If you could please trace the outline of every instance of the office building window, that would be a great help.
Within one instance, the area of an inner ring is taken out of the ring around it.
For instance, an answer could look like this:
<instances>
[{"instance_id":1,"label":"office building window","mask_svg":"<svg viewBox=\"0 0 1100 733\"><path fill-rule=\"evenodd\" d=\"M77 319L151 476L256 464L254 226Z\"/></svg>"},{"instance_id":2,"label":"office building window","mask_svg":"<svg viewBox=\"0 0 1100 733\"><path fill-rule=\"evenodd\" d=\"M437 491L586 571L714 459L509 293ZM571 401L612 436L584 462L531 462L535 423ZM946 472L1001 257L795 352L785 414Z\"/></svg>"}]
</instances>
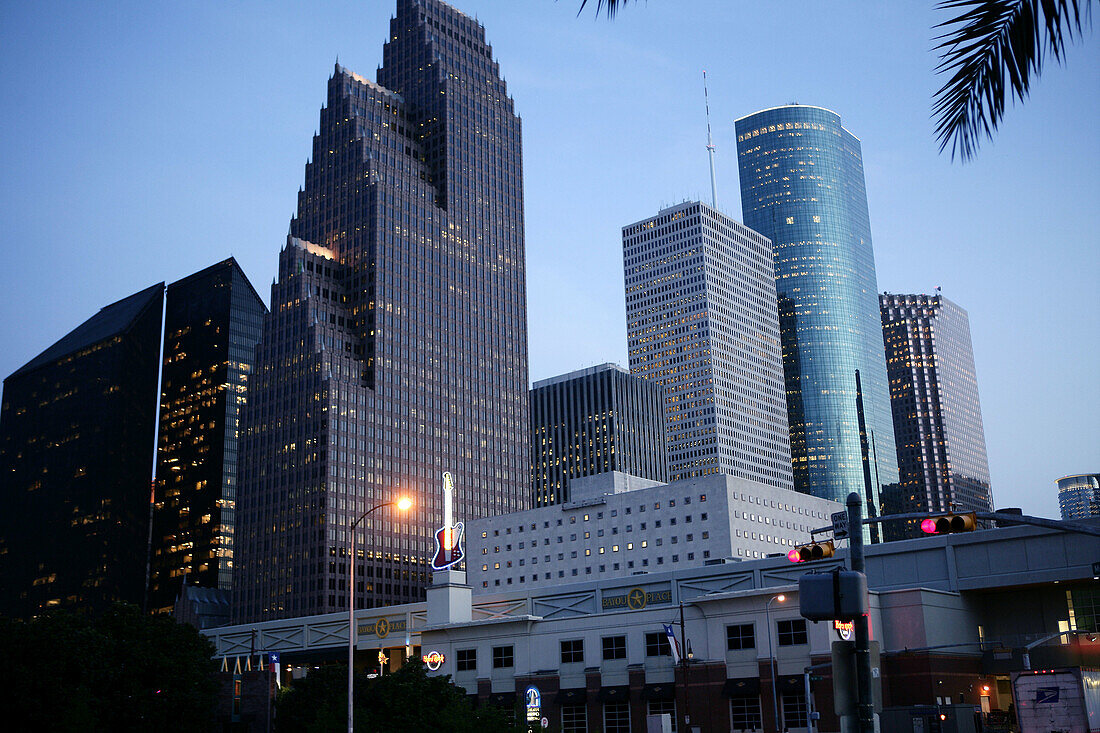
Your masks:
<instances>
[{"instance_id":1,"label":"office building window","mask_svg":"<svg viewBox=\"0 0 1100 733\"><path fill-rule=\"evenodd\" d=\"M604 660L626 659L626 636L602 637L602 656Z\"/></svg>"},{"instance_id":2,"label":"office building window","mask_svg":"<svg viewBox=\"0 0 1100 733\"><path fill-rule=\"evenodd\" d=\"M493 669L510 668L514 666L514 657L513 646L510 645L492 648L493 662Z\"/></svg>"},{"instance_id":3,"label":"office building window","mask_svg":"<svg viewBox=\"0 0 1100 733\"><path fill-rule=\"evenodd\" d=\"M794 619L790 620L781 620L777 622L777 634L779 646L784 646L803 645L808 643L806 621L803 619Z\"/></svg>"},{"instance_id":4,"label":"office building window","mask_svg":"<svg viewBox=\"0 0 1100 733\"><path fill-rule=\"evenodd\" d=\"M751 649L755 648L754 627L752 624L742 624L738 625L731 625L726 627L727 645L727 650L738 650Z\"/></svg>"},{"instance_id":5,"label":"office building window","mask_svg":"<svg viewBox=\"0 0 1100 733\"><path fill-rule=\"evenodd\" d=\"M785 692L781 694L782 717L785 728L803 728L808 725L807 720L805 697L804 692Z\"/></svg>"},{"instance_id":6,"label":"office building window","mask_svg":"<svg viewBox=\"0 0 1100 733\"><path fill-rule=\"evenodd\" d=\"M603 710L604 724L604 733L630 733L630 724L629 705L626 703L605 703Z\"/></svg>"},{"instance_id":7,"label":"office building window","mask_svg":"<svg viewBox=\"0 0 1100 733\"><path fill-rule=\"evenodd\" d=\"M584 663L583 640L579 639L576 640L564 640L560 642L560 647L561 663L565 664L578 663Z\"/></svg>"},{"instance_id":8,"label":"office building window","mask_svg":"<svg viewBox=\"0 0 1100 733\"><path fill-rule=\"evenodd\" d=\"M586 706L582 704L580 705L563 705L561 709L561 730L565 733L587 733L587 725Z\"/></svg>"},{"instance_id":9,"label":"office building window","mask_svg":"<svg viewBox=\"0 0 1100 733\"><path fill-rule=\"evenodd\" d=\"M476 671L477 663L477 649L460 649L456 651L456 670L460 672L465 671Z\"/></svg>"},{"instance_id":10,"label":"office building window","mask_svg":"<svg viewBox=\"0 0 1100 733\"><path fill-rule=\"evenodd\" d=\"M731 728L735 731L758 730L762 729L761 705L759 696L734 696L730 698Z\"/></svg>"},{"instance_id":11,"label":"office building window","mask_svg":"<svg viewBox=\"0 0 1100 733\"><path fill-rule=\"evenodd\" d=\"M668 637L664 632L652 632L645 635L646 651L646 657L661 656L671 656L671 649Z\"/></svg>"},{"instance_id":12,"label":"office building window","mask_svg":"<svg viewBox=\"0 0 1100 733\"><path fill-rule=\"evenodd\" d=\"M677 733L677 721L676 710L674 701L650 701L648 704L648 715L652 716L666 714L670 716L672 733Z\"/></svg>"}]
</instances>

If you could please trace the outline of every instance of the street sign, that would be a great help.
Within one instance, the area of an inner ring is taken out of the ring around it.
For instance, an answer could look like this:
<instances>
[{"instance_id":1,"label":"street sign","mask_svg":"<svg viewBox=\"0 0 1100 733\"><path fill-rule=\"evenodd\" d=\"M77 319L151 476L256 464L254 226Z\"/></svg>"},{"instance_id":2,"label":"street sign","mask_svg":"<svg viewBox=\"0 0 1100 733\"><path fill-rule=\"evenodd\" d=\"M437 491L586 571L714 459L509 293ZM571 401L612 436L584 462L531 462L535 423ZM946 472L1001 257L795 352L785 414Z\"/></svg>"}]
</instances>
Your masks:
<instances>
[{"instance_id":1,"label":"street sign","mask_svg":"<svg viewBox=\"0 0 1100 733\"><path fill-rule=\"evenodd\" d=\"M849 528L848 515L847 511L839 511L831 514L834 540L845 539L849 537Z\"/></svg>"}]
</instances>

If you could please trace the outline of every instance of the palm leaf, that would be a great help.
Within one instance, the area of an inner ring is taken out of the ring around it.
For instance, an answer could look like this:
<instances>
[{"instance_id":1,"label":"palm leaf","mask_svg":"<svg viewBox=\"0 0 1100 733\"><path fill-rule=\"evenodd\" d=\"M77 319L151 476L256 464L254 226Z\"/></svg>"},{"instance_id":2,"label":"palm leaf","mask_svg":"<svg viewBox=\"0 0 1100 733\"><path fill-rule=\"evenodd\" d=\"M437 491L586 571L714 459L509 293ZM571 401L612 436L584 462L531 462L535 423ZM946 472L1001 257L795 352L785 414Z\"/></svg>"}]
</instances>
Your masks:
<instances>
[{"instance_id":1,"label":"palm leaf","mask_svg":"<svg viewBox=\"0 0 1100 733\"><path fill-rule=\"evenodd\" d=\"M628 0L595 0L596 8L596 15L599 15L602 9L606 9L606 14L609 19L613 19L620 7L625 6ZM582 12L587 5L588 0L581 0L580 6L578 10L578 16Z\"/></svg>"},{"instance_id":2,"label":"palm leaf","mask_svg":"<svg viewBox=\"0 0 1100 733\"><path fill-rule=\"evenodd\" d=\"M942 153L950 144L952 160L957 153L964 162L975 155L982 137L991 138L1003 116L1007 94L1022 101L1028 96L1032 77L1040 74L1045 57L1049 56L1061 64L1065 54L1065 42L1075 40L1091 22L1091 0L941 0L938 9L958 11L958 16L935 26L949 30L934 39L940 42L936 49L941 54L936 73L949 75L949 79L933 98L933 116L937 118L936 136Z\"/></svg>"}]
</instances>

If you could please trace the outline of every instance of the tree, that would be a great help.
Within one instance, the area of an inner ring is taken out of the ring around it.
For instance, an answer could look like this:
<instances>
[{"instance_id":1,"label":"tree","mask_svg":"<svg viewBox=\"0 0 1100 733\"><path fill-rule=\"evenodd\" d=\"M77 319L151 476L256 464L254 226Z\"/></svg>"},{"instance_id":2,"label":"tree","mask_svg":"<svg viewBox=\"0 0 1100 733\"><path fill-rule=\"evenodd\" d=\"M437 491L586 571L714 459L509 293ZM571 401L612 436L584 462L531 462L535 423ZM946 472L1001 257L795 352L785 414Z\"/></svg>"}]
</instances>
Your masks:
<instances>
[{"instance_id":1,"label":"tree","mask_svg":"<svg viewBox=\"0 0 1100 733\"><path fill-rule=\"evenodd\" d=\"M936 134L942 152L950 145L952 160L957 153L963 162L972 159L977 152L982 138L991 139L1003 116L1007 99L1023 101L1029 95L1031 79L1040 75L1045 60L1049 57L1060 63L1064 60L1066 40L1075 41L1091 23L1092 0L941 0L937 8L958 14L934 27L947 31L936 38L940 60L935 73L947 76L948 80L934 96L932 111L937 120ZM602 9L610 19L630 0L595 0L597 16ZM581 0L581 12L590 0Z\"/></svg>"},{"instance_id":2,"label":"tree","mask_svg":"<svg viewBox=\"0 0 1100 733\"><path fill-rule=\"evenodd\" d=\"M0 707L6 727L11 730L44 731L205 731L213 728L218 688L212 645L191 626L177 624L167 617L148 617L133 606L120 604L96 621L66 611L48 614L28 622L0 618Z\"/></svg>"},{"instance_id":3,"label":"tree","mask_svg":"<svg viewBox=\"0 0 1100 733\"><path fill-rule=\"evenodd\" d=\"M449 676L429 676L423 664L414 659L396 672L370 679L364 674L357 674L355 681L355 726L360 731L445 731L449 733L516 733L527 730L516 722L512 711L490 706L473 709L462 690L452 683ZM346 729L346 666L332 665L315 670L280 693L276 703L276 730L280 733L302 731L306 733L337 733Z\"/></svg>"}]
</instances>

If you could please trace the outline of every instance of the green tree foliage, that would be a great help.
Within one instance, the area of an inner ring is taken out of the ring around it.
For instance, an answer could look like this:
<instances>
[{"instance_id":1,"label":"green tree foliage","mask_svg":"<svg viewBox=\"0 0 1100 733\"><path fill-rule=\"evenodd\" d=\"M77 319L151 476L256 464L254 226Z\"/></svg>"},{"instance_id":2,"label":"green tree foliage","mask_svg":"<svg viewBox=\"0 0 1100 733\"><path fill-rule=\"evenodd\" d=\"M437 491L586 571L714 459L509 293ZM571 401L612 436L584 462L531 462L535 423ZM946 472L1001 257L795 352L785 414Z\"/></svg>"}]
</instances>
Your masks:
<instances>
[{"instance_id":1,"label":"green tree foliage","mask_svg":"<svg viewBox=\"0 0 1100 733\"><path fill-rule=\"evenodd\" d=\"M518 733L527 729L517 723L514 711L489 706L473 709L461 689L452 684L449 676L429 676L421 663L414 660L395 673L371 679L364 674L357 674L355 682L355 726L357 731L446 731L450 733ZM281 692L276 704L276 729L278 733L337 733L346 730L347 666L330 666L310 671L309 675Z\"/></svg>"},{"instance_id":2,"label":"green tree foliage","mask_svg":"<svg viewBox=\"0 0 1100 733\"><path fill-rule=\"evenodd\" d=\"M136 607L120 604L96 621L66 612L52 613L29 622L0 618L0 709L5 729L24 731L156 731L160 733L212 730L219 686L216 680L217 664L212 660L213 646L192 627L176 623L168 618L143 616Z\"/></svg>"}]
</instances>

